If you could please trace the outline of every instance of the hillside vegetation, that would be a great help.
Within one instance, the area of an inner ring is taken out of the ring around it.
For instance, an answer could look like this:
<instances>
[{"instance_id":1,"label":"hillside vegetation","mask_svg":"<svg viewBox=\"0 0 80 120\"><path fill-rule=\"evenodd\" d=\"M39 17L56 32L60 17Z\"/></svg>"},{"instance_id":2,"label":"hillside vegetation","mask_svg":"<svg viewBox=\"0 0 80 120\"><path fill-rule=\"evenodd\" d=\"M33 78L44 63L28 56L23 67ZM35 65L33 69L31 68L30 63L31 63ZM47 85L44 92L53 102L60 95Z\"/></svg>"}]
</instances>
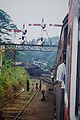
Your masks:
<instances>
[{"instance_id":1,"label":"hillside vegetation","mask_svg":"<svg viewBox=\"0 0 80 120\"><path fill-rule=\"evenodd\" d=\"M9 99L9 98L13 97L14 93L19 91L19 89L20 91L23 86L24 88L26 84L26 80L29 79L29 76L26 71L23 67L12 67L12 64L11 66L10 61L8 61L5 59L4 58L3 63L0 79L0 103L5 100Z\"/></svg>"}]
</instances>

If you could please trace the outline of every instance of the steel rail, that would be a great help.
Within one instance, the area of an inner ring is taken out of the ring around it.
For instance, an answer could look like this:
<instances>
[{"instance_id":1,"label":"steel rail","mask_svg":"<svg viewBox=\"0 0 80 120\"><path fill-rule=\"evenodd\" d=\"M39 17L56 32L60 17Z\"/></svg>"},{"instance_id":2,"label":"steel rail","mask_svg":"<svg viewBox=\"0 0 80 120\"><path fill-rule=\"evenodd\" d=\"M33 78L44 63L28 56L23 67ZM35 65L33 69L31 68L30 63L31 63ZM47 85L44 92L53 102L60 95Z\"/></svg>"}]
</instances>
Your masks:
<instances>
[{"instance_id":1,"label":"steel rail","mask_svg":"<svg viewBox=\"0 0 80 120\"><path fill-rule=\"evenodd\" d=\"M36 91L31 97L29 100L24 106L14 119L15 120L19 119L18 118L24 110L26 106L30 105L29 104L32 100L38 91L37 89Z\"/></svg>"},{"instance_id":2,"label":"steel rail","mask_svg":"<svg viewBox=\"0 0 80 120\"><path fill-rule=\"evenodd\" d=\"M24 90L19 93L19 94L14 96L7 101L2 105L0 107L1 108L8 104L9 102L10 101L15 98L16 98L22 94L25 90L24 88Z\"/></svg>"},{"instance_id":3,"label":"steel rail","mask_svg":"<svg viewBox=\"0 0 80 120\"><path fill-rule=\"evenodd\" d=\"M36 92L32 95L34 96L31 96L30 100L27 102L21 110L14 119L15 120L17 120L22 113L26 107L26 106L30 105L29 104L35 96L38 91L37 89ZM41 81L42 79L43 81L48 83L51 84L51 82L47 80L47 81L43 79L41 77ZM46 93L45 98L47 95ZM37 79L39 79L38 77Z\"/></svg>"}]
</instances>

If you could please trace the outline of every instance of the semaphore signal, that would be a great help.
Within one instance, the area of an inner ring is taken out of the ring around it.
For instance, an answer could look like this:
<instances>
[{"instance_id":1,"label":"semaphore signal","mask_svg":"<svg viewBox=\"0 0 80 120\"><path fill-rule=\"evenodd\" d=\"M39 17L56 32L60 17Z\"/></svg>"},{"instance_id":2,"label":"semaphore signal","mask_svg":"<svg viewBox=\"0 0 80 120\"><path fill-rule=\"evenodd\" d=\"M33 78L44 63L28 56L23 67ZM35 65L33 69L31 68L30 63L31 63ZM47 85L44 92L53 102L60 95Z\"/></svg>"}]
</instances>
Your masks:
<instances>
[{"instance_id":1,"label":"semaphore signal","mask_svg":"<svg viewBox=\"0 0 80 120\"><path fill-rule=\"evenodd\" d=\"M41 27L43 32L45 32L49 41L50 45L52 45L52 43L46 28L46 26L54 27L52 26L58 27L62 27L62 24L46 24L44 20L44 18L42 18L41 23L42 24L36 23L38 24L28 24L28 26L33 27L33 26L36 27ZM13 29L9 29L10 32L14 31L16 33L22 32L22 37L18 38L20 39L24 42L22 43L27 43L28 45L27 34L27 29L25 28L25 24L23 24L22 30L17 29L11 30ZM44 39L42 35L38 42L40 44L38 45L43 45L44 43Z\"/></svg>"}]
</instances>

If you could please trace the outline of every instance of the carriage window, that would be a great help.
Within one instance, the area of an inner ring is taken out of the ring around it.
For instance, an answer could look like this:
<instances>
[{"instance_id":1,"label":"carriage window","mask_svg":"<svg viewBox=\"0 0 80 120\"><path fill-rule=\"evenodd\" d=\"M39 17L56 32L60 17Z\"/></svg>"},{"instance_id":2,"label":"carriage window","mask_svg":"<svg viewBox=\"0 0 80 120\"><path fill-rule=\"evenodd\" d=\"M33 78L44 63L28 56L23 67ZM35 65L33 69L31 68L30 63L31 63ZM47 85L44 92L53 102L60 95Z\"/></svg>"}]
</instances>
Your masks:
<instances>
[{"instance_id":1,"label":"carriage window","mask_svg":"<svg viewBox=\"0 0 80 120\"><path fill-rule=\"evenodd\" d=\"M67 94L68 96L68 84L69 72L69 68L70 56L70 42L71 30L70 30L68 35L67 44L67 50L66 63L66 78L65 85Z\"/></svg>"},{"instance_id":2,"label":"carriage window","mask_svg":"<svg viewBox=\"0 0 80 120\"><path fill-rule=\"evenodd\" d=\"M78 47L77 60L77 73L76 86L76 107L75 111L76 115L79 115L80 111L80 19L79 17L78 26Z\"/></svg>"},{"instance_id":3,"label":"carriage window","mask_svg":"<svg viewBox=\"0 0 80 120\"><path fill-rule=\"evenodd\" d=\"M80 41L80 29L79 31L79 35L78 33L79 37L79 40L77 41Z\"/></svg>"}]
</instances>

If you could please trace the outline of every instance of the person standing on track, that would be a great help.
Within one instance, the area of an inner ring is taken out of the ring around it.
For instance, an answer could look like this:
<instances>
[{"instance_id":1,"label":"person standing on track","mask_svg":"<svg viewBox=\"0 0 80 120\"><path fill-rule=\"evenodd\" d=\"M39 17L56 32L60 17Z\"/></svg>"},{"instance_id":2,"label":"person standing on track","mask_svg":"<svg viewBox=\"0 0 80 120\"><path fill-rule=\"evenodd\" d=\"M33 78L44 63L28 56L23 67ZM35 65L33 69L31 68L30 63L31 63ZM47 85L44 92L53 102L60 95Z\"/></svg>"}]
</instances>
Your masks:
<instances>
[{"instance_id":1,"label":"person standing on track","mask_svg":"<svg viewBox=\"0 0 80 120\"><path fill-rule=\"evenodd\" d=\"M27 86L26 90L29 91L29 85L30 87L29 80L27 80L27 81Z\"/></svg>"},{"instance_id":2,"label":"person standing on track","mask_svg":"<svg viewBox=\"0 0 80 120\"><path fill-rule=\"evenodd\" d=\"M39 88L41 91L42 85L41 80L40 81Z\"/></svg>"},{"instance_id":3,"label":"person standing on track","mask_svg":"<svg viewBox=\"0 0 80 120\"><path fill-rule=\"evenodd\" d=\"M31 92L33 92L34 88L34 84L32 82L32 88Z\"/></svg>"},{"instance_id":4,"label":"person standing on track","mask_svg":"<svg viewBox=\"0 0 80 120\"><path fill-rule=\"evenodd\" d=\"M36 81L36 90L38 90L38 83Z\"/></svg>"}]
</instances>

